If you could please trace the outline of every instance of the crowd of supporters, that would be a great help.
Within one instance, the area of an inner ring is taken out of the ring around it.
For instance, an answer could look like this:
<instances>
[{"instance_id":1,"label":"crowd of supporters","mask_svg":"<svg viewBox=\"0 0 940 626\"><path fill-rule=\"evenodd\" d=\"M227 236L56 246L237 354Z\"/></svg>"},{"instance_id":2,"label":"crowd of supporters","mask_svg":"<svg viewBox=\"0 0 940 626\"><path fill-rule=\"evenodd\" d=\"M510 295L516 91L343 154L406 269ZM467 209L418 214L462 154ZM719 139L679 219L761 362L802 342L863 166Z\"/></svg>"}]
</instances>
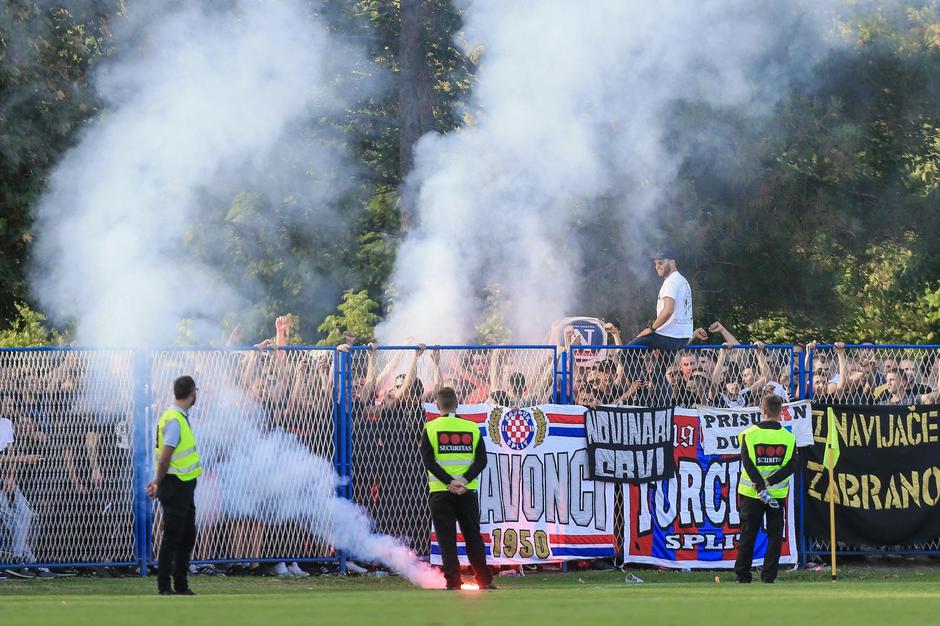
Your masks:
<instances>
[{"instance_id":1,"label":"crowd of supporters","mask_svg":"<svg viewBox=\"0 0 940 626\"><path fill-rule=\"evenodd\" d=\"M296 563L262 564L264 555L330 556L329 548L291 521L278 520L239 494L240 484L225 473L232 464L227 456L241 424L261 433L280 431L298 439L312 455L332 459L335 453L336 396L345 397L351 425L352 498L368 510L378 531L398 536L421 554L428 550L425 478L415 442L423 429L425 407L443 385L455 388L461 403L525 407L556 400L585 404L755 406L766 392L787 399L798 396L800 359L808 377L805 391L821 402L845 404L891 404L934 403L940 400L940 360L934 350L889 351L877 348L775 348L756 343L753 349L737 349L738 341L720 322L695 331L694 340L705 342L720 336L719 347L697 347L671 352L624 347L619 330L610 323L605 328L611 345L604 349L578 349L586 341L571 326L562 332L556 349L508 349L501 346L437 350L411 341L415 348L386 350L374 344L354 347L354 335L339 347L351 373L348 392L337 395L335 351L289 349L290 318L278 317L273 336L248 349L235 348L241 341L236 330L229 341L231 350L151 352L141 364L134 353L84 351L0 351L0 563L110 563L133 560L133 462L135 372L148 371L149 417L159 415L170 401L171 380L184 372L193 375L200 387L200 404L194 421L205 469L197 491L198 539L195 559L236 561L228 572L304 576L309 567ZM52 576L48 570L40 567L11 569L9 575ZM559 354L571 353L573 364L562 376ZM204 566L203 573L218 573L216 567Z\"/></svg>"}]
</instances>

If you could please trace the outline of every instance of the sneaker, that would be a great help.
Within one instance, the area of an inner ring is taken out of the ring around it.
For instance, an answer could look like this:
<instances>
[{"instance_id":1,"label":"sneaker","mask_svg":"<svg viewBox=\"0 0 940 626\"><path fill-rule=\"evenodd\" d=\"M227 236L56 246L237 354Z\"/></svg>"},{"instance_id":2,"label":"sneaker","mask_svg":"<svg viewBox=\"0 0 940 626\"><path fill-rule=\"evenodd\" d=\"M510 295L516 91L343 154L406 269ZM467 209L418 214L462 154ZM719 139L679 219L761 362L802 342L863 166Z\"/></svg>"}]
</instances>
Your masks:
<instances>
[{"instance_id":1,"label":"sneaker","mask_svg":"<svg viewBox=\"0 0 940 626\"><path fill-rule=\"evenodd\" d=\"M32 579L36 576L26 568L22 569L8 569L4 570L4 573L9 576L14 578L27 579Z\"/></svg>"},{"instance_id":2,"label":"sneaker","mask_svg":"<svg viewBox=\"0 0 940 626\"><path fill-rule=\"evenodd\" d=\"M221 571L211 564L207 564L202 566L198 568L198 574L207 576L211 576L224 577L225 573Z\"/></svg>"},{"instance_id":3,"label":"sneaker","mask_svg":"<svg viewBox=\"0 0 940 626\"><path fill-rule=\"evenodd\" d=\"M40 567L35 569L36 578L44 579L48 579L57 578L57 575L49 570L49 569L44 567Z\"/></svg>"},{"instance_id":4,"label":"sneaker","mask_svg":"<svg viewBox=\"0 0 940 626\"><path fill-rule=\"evenodd\" d=\"M290 577L291 573L284 562L279 562L269 568L268 573L275 576L282 577Z\"/></svg>"},{"instance_id":5,"label":"sneaker","mask_svg":"<svg viewBox=\"0 0 940 626\"><path fill-rule=\"evenodd\" d=\"M305 578L310 576L310 574L300 568L299 564L296 562L291 562L287 567L288 571L292 576L297 577Z\"/></svg>"}]
</instances>

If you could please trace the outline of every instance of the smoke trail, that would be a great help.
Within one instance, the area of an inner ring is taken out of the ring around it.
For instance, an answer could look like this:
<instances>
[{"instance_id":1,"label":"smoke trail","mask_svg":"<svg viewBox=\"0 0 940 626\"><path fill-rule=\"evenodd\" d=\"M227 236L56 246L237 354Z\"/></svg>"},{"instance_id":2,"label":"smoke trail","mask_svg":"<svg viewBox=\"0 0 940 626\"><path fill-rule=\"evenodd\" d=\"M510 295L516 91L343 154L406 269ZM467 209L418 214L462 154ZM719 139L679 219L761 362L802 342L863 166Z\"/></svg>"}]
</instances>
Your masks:
<instances>
[{"instance_id":1,"label":"smoke trail","mask_svg":"<svg viewBox=\"0 0 940 626\"><path fill-rule=\"evenodd\" d=\"M445 584L440 571L421 561L396 538L372 532L372 524L367 512L354 502L336 496L336 488L342 484L330 460L312 454L293 434L265 428L264 412L258 402L243 390L230 384L224 376L208 376L199 382L205 393L194 408L192 422L206 466L219 478L222 508L234 518L251 518L277 524L294 520L314 536L355 558L381 563L421 587L431 589L443 588Z\"/></svg>"},{"instance_id":2,"label":"smoke trail","mask_svg":"<svg viewBox=\"0 0 940 626\"><path fill-rule=\"evenodd\" d=\"M31 273L32 289L45 309L59 321L75 321L79 341L87 345L132 347L172 345L180 320L192 319L194 339L205 342L219 337L219 324L225 314L249 310L264 287L249 266L258 259L295 267L304 262L270 234L288 230L297 241L342 222L331 208L347 187L348 156L329 138L327 124L315 129L310 121L341 114L366 93L366 82L349 79L350 68L365 64L364 55L333 36L305 3L293 0L248 0L189 2L162 0L129 3L129 15L115 19L115 53L96 70L94 82L103 110L51 175L49 187L37 209L37 236ZM321 278L315 274L302 277L310 301L326 300L333 296L320 290ZM228 277L219 265L231 264L237 246L240 276ZM231 227L238 236L221 237L213 231L219 223Z\"/></svg>"},{"instance_id":3,"label":"smoke trail","mask_svg":"<svg viewBox=\"0 0 940 626\"><path fill-rule=\"evenodd\" d=\"M765 3L748 0L704 0L652 3L635 0L600 0L584 3L561 0L469 0L465 13L464 42L484 52L469 106L475 117L471 124L445 136L427 135L416 146L416 168L410 181L420 223L400 249L393 277L400 297L388 322L379 331L384 341L397 341L409 334L431 342L454 342L472 339L487 287L497 287L511 302L507 321L519 340L540 340L552 321L569 314L582 313L579 296L590 295L589 307L605 294L592 293L590 284L581 284L588 258L593 265L605 244L628 250L627 257L639 261L654 245L661 211L677 200L674 185L689 148L674 140L678 105L735 109L747 119L766 116L794 78L807 76L819 54L829 46L818 30L826 3ZM608 206L617 218L608 239L578 240L585 223L593 223ZM734 145L734 136L704 128L698 142ZM711 151L708 158L727 158L721 151ZM648 260L640 271L649 274Z\"/></svg>"}]
</instances>

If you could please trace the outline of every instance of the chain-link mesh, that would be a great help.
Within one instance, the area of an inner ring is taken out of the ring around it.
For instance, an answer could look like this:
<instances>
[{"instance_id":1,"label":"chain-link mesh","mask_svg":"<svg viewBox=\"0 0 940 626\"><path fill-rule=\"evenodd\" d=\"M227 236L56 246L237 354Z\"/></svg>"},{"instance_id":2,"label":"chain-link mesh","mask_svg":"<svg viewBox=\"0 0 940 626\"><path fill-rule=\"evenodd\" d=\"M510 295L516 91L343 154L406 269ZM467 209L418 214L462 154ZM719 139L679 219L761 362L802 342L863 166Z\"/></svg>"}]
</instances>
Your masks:
<instances>
[{"instance_id":1,"label":"chain-link mesh","mask_svg":"<svg viewBox=\"0 0 940 626\"><path fill-rule=\"evenodd\" d=\"M425 420L423 405L441 385L454 386L461 402L527 406L550 401L556 391L581 404L712 404L731 407L752 404L769 389L796 397L798 386L790 347L744 348L693 346L672 353L618 346L591 349L574 345L568 354L570 366L562 369L554 348L447 348L436 350L353 348L341 376L335 371L333 350L225 350L152 352L60 350L0 350L0 561L1 565L135 563L134 465L136 440L146 440L146 450L135 454L152 465L155 422L172 399L172 381L181 374L193 374L201 391L192 419L205 469L197 487L197 560L242 561L331 557L332 549L322 541L323 503L276 478L290 475L287 464L332 474L333 462L341 456L351 465L349 495L369 511L377 531L400 537L420 555L429 554L426 479L416 446ZM867 346L820 346L806 354L807 394L819 402L866 405L940 403L940 349ZM911 546L882 546L887 551L940 551L940 538ZM160 508L153 506L153 553L159 548ZM135 439L135 411L146 411L146 434ZM346 380L345 406L335 404L334 382ZM808 537L810 551L825 551L828 543ZM334 432L336 419L347 420L349 432ZM845 550L872 550L865 546L839 546Z\"/></svg>"},{"instance_id":2,"label":"chain-link mesh","mask_svg":"<svg viewBox=\"0 0 940 626\"><path fill-rule=\"evenodd\" d=\"M928 346L897 347L870 345L826 345L811 347L806 354L807 396L820 404L876 406L907 406L913 404L940 404L940 348ZM940 551L940 536L917 544L888 546L867 546L836 542L839 552L907 552ZM806 536L809 552L828 553L830 546L829 539Z\"/></svg>"},{"instance_id":3,"label":"chain-link mesh","mask_svg":"<svg viewBox=\"0 0 940 626\"><path fill-rule=\"evenodd\" d=\"M455 388L460 404L492 403L507 406L532 406L550 401L553 395L556 360L554 347L522 348L480 347L476 348L408 349L354 349L351 354L352 391L350 401L352 452L352 498L369 512L377 531L397 537L419 555L429 555L430 514L427 501L427 475L420 458L418 444L425 422L424 402L434 402L436 391L443 386Z\"/></svg>"},{"instance_id":4,"label":"chain-link mesh","mask_svg":"<svg viewBox=\"0 0 940 626\"><path fill-rule=\"evenodd\" d=\"M134 561L133 416L132 354L128 352L64 350L0 350L0 564L48 563L52 564L129 563Z\"/></svg>"},{"instance_id":5,"label":"chain-link mesh","mask_svg":"<svg viewBox=\"0 0 940 626\"><path fill-rule=\"evenodd\" d=\"M591 347L571 346L571 363L568 398L571 402L584 405L617 404L640 406L682 406L707 405L728 408L756 406L765 392L774 392L789 399L798 392L797 374L792 365L792 351L789 346L741 347L689 346L677 351L660 351L642 347L619 346Z\"/></svg>"},{"instance_id":6,"label":"chain-link mesh","mask_svg":"<svg viewBox=\"0 0 940 626\"><path fill-rule=\"evenodd\" d=\"M328 524L326 503L316 497L316 490L292 483L294 476L328 474L332 478L334 458L333 350L263 350L158 352L152 355L149 447L152 455L157 420L172 401L173 380L185 373L194 376L198 389L197 403L191 413L191 424L196 436L204 469L195 491L197 536L194 560L254 561L260 559L297 559L330 557L332 549L320 539ZM153 557L159 551L161 517L158 505L154 505Z\"/></svg>"},{"instance_id":7,"label":"chain-link mesh","mask_svg":"<svg viewBox=\"0 0 940 626\"><path fill-rule=\"evenodd\" d=\"M861 346L819 346L807 352L808 392L815 402L829 404L860 405L900 405L940 403L940 349L927 347L897 348L859 345Z\"/></svg>"}]
</instances>

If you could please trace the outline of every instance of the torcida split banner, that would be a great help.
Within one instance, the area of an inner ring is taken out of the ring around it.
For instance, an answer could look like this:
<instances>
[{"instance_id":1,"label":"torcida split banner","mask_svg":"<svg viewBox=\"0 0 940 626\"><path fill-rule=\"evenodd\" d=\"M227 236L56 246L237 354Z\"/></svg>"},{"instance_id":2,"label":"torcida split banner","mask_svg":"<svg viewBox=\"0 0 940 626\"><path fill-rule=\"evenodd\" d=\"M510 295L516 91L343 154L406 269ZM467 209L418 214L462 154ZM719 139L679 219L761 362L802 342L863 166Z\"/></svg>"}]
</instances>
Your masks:
<instances>
[{"instance_id":1,"label":"torcida split banner","mask_svg":"<svg viewBox=\"0 0 940 626\"><path fill-rule=\"evenodd\" d=\"M538 563L586 558L612 558L615 554L615 540L613 526L614 484L591 481L585 435L584 406L547 405L515 409L485 405L463 405L458 408L457 415L478 424L487 449L488 463L480 478L479 495L481 514L481 529L486 546L488 562L493 565ZM432 528L431 541L431 563L441 564L440 551ZM468 564L462 536L458 533L458 553L463 564ZM439 417L435 406L428 403L425 407L429 420Z\"/></svg>"},{"instance_id":2,"label":"torcida split banner","mask_svg":"<svg viewBox=\"0 0 940 626\"><path fill-rule=\"evenodd\" d=\"M834 470L836 536L838 543L880 546L913 544L940 536L940 405L919 406L833 406L841 452ZM822 464L827 431L826 405L813 405L812 419L815 445L804 452L805 525L807 536L829 538L829 474Z\"/></svg>"},{"instance_id":3,"label":"torcida split banner","mask_svg":"<svg viewBox=\"0 0 940 626\"><path fill-rule=\"evenodd\" d=\"M673 415L675 478L648 483L624 485L624 562L650 564L673 568L733 568L740 534L740 521L737 488L742 469L739 455L707 455L702 446L700 421L697 409L677 407ZM794 521L794 480L791 476L791 488L787 499L783 542L780 564L797 563L796 528ZM767 544L766 535L762 532L758 535L754 553L754 565L761 565Z\"/></svg>"}]
</instances>

